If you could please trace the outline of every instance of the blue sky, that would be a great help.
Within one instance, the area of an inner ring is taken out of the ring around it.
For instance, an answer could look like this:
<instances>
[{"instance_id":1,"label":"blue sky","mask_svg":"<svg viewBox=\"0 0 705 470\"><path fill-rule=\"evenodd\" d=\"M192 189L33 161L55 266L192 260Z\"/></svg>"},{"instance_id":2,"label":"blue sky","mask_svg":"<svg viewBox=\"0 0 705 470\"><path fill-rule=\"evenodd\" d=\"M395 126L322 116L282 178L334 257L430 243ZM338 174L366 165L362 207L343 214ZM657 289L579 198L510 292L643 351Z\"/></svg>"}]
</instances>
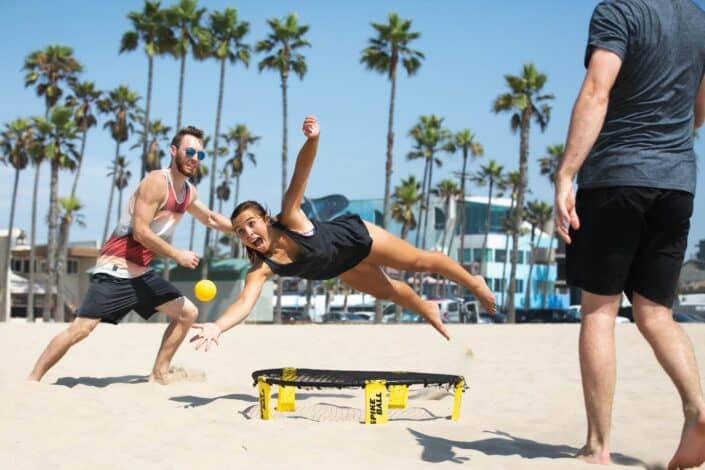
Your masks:
<instances>
[{"instance_id":1,"label":"blue sky","mask_svg":"<svg viewBox=\"0 0 705 470\"><path fill-rule=\"evenodd\" d=\"M360 53L373 33L370 22L385 22L389 11L413 20L413 29L422 35L412 46L427 56L416 77L400 74L397 87L393 186L410 174L423 175L422 163L405 159L412 143L407 133L423 114L437 114L451 131L471 128L485 148L485 157L472 165L471 171L493 158L509 170L517 169L519 137L509 131L509 115L494 115L490 108L495 97L506 90L504 74L519 74L524 63L532 62L549 77L544 91L555 94L550 124L543 134L534 126L530 142L530 197L552 202L552 189L536 163L548 145L565 141L571 109L584 74L583 59L589 19L596 1L503 0L494 2L467 1L385 1L357 0L353 2L253 0L237 2L200 1L211 12L233 5L251 26L246 42L253 44L267 35L266 19L296 13L300 22L311 26L307 37L312 47L304 51L309 71L302 81L293 77L289 83L289 176L296 153L304 140L299 127L305 114L316 114L323 130L318 155L307 189L310 198L339 192L353 199L383 196L385 148L390 86L387 78L366 70L359 62ZM123 84L146 96L147 60L142 50L118 55L120 38L131 26L126 16L130 11L143 9L141 0L104 2L80 1L0 0L4 12L0 40L4 47L4 70L0 75L0 124L21 116L43 115L44 105L32 89L24 89L22 65L27 54L51 44L69 45L85 68L81 79L94 81L104 91ZM277 73L258 73L256 65L261 57L255 54L248 69L239 64L227 67L221 131L242 122L262 140L252 148L258 165L247 164L241 179L240 198L259 200L276 212L281 194L281 93ZM72 240L95 240L101 237L108 197L107 168L114 154L114 143L101 123L89 133L85 161L78 192L83 203L86 227L72 227ZM201 127L209 134L214 131L219 69L216 61L197 62L187 60L183 122ZM159 118L168 125L175 127L179 63L169 56L155 60L152 118ZM33 169L23 172L15 226L29 230ZM705 238L703 183L699 181L688 252L693 255L698 240ZM42 166L37 241L46 241L45 215L48 209L48 166ZM12 170L0 166L1 217L9 217ZM443 167L434 171L434 183L451 175L461 167L461 156L441 155ZM139 182L138 150L125 151L133 176L124 199ZM175 234L174 245L187 248L190 224L185 220ZM60 174L60 195L69 193L72 175ZM201 183L199 197L208 202L208 187ZM705 137L695 143L699 156L705 151ZM198 227L196 249L201 251L203 231ZM469 187L472 194L486 195L486 188ZM232 209L232 200L222 210L228 215Z\"/></svg>"}]
</instances>

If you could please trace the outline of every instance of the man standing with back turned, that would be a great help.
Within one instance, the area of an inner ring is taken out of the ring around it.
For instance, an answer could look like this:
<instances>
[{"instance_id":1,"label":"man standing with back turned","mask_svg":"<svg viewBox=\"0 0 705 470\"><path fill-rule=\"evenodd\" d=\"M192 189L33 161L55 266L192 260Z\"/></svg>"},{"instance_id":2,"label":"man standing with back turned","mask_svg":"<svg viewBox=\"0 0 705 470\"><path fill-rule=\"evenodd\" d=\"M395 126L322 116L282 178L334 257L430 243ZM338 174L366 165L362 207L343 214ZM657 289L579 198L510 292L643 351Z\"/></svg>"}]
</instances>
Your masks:
<instances>
[{"instance_id":1,"label":"man standing with back turned","mask_svg":"<svg viewBox=\"0 0 705 470\"><path fill-rule=\"evenodd\" d=\"M705 403L693 348L686 334L672 318L671 308L686 247L696 181L696 159L693 149L693 131L705 120L705 13L690 0L606 0L597 5L592 16L585 59L586 75L572 114L564 158L555 180L556 231L567 244L568 283L582 288L582 321L579 344L581 371L588 427L587 442L578 455L590 463L610 463L609 441L616 376L614 325L623 291L631 299L635 323L680 393L685 419L680 442L668 469L696 467L705 461ZM571 183L576 174L579 189L576 197Z\"/></svg>"}]
</instances>

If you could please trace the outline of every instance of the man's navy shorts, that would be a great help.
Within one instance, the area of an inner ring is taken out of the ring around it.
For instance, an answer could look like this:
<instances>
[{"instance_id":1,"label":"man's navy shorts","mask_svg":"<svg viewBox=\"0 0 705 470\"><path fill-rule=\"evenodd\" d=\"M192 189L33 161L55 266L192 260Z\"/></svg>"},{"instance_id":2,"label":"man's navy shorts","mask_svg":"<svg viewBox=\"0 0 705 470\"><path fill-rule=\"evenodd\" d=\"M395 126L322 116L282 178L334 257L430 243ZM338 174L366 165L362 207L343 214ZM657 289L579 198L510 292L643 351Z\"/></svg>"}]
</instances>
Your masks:
<instances>
[{"instance_id":1,"label":"man's navy shorts","mask_svg":"<svg viewBox=\"0 0 705 470\"><path fill-rule=\"evenodd\" d=\"M181 292L169 282L160 277L154 271L150 270L138 277L129 279L115 277L102 273L92 275L89 288L76 314L77 317L99 319L103 322L116 324L120 322L124 316L132 310L136 311L142 318L147 319L155 313L158 306L182 296Z\"/></svg>"},{"instance_id":2,"label":"man's navy shorts","mask_svg":"<svg viewBox=\"0 0 705 470\"><path fill-rule=\"evenodd\" d=\"M579 231L570 230L571 244L566 246L567 279L569 284L598 295L615 295L623 292L631 299L634 292L652 301L670 308L675 300L679 277L685 253L693 205L693 195L684 191L637 187L579 188L576 199L576 208L580 223Z\"/></svg>"}]
</instances>

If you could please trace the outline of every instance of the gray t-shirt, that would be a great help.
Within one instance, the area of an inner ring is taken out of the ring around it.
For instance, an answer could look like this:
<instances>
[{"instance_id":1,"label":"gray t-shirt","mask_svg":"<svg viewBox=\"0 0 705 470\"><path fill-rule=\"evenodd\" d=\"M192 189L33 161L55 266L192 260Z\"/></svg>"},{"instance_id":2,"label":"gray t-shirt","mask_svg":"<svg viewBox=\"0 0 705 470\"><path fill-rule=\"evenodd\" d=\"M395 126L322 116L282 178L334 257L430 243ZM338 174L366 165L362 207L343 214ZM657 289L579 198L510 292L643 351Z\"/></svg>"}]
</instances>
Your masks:
<instances>
[{"instance_id":1,"label":"gray t-shirt","mask_svg":"<svg viewBox=\"0 0 705 470\"><path fill-rule=\"evenodd\" d=\"M705 12L690 0L606 0L596 6L591 20L585 60L586 68L595 47L614 52L622 58L622 66L611 92L605 123L596 142L578 175L578 187L638 186L680 190L694 193L696 184L696 158L693 147L694 101L705 70Z\"/></svg>"}]
</instances>

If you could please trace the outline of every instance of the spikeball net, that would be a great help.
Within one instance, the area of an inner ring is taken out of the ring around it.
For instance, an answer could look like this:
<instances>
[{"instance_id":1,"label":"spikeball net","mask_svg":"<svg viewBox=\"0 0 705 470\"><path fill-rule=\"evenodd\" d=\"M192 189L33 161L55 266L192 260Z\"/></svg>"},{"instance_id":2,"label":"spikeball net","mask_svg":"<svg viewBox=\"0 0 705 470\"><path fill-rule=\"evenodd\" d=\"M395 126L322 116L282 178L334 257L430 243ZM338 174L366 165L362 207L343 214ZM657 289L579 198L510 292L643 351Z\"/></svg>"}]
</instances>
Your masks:
<instances>
[{"instance_id":1,"label":"spikeball net","mask_svg":"<svg viewBox=\"0 0 705 470\"><path fill-rule=\"evenodd\" d=\"M388 422L390 409L407 407L409 387L416 386L444 388L449 391L454 388L454 402L451 419L456 422L459 418L462 394L467 388L464 377L459 375L398 371L367 371L300 369L288 368L281 368L257 370L252 373L253 384L258 387L261 420L272 419L274 409L271 402L271 386L278 386L276 410L282 412L296 412L295 397L296 389L324 389L363 388L365 392L365 405L364 420L366 424L380 424Z\"/></svg>"}]
</instances>

